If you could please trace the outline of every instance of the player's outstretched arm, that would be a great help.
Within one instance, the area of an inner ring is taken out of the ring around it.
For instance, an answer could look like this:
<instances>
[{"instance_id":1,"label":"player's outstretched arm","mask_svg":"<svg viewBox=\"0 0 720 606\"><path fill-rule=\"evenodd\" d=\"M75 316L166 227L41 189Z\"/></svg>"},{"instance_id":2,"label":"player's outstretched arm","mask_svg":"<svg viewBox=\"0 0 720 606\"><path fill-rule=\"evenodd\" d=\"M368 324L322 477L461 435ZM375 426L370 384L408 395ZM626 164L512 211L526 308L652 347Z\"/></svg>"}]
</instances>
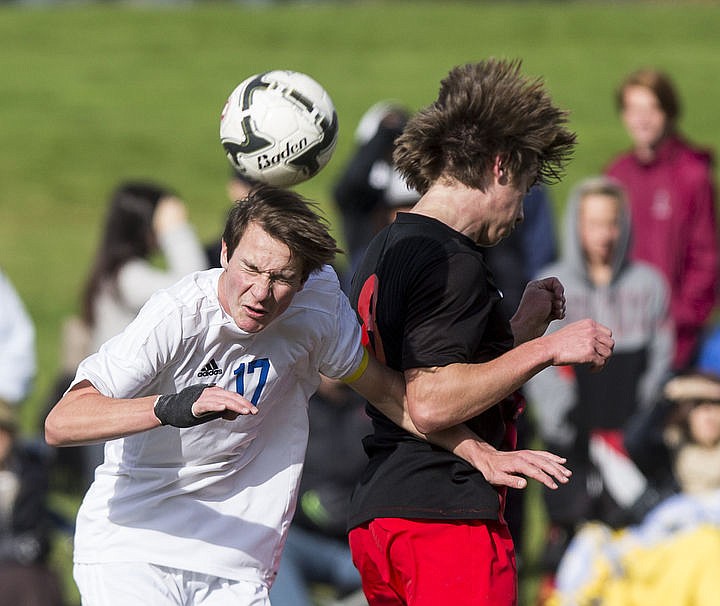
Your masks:
<instances>
[{"instance_id":1,"label":"player's outstretched arm","mask_svg":"<svg viewBox=\"0 0 720 606\"><path fill-rule=\"evenodd\" d=\"M612 353L614 344L611 332L608 328L592 320L588 319L572 323L553 333L523 343L489 362L473 364L452 364L444 367L420 368L405 371L408 411L415 426L423 433L430 433L460 424L476 416L502 400L517 390L530 378L550 365L586 364L595 369L601 369Z\"/></svg>"},{"instance_id":2,"label":"player's outstretched arm","mask_svg":"<svg viewBox=\"0 0 720 606\"><path fill-rule=\"evenodd\" d=\"M50 446L71 446L99 442L122 437L151 429L164 424L180 427L188 427L221 417L233 421L238 415L257 414L257 408L239 394L208 385L197 385L189 387L176 394L154 395L129 399L112 398L102 395L89 381L84 380L71 388L51 410L45 421L45 439Z\"/></svg>"}]
</instances>

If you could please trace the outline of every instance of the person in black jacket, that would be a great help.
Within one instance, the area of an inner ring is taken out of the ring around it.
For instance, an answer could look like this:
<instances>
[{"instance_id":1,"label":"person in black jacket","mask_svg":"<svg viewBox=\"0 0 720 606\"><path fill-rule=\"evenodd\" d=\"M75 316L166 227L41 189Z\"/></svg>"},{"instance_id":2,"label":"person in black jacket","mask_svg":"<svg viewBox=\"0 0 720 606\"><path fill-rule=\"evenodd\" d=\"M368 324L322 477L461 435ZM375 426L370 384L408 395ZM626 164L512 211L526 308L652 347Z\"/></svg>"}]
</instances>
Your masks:
<instances>
[{"instance_id":1,"label":"person in black jacket","mask_svg":"<svg viewBox=\"0 0 720 606\"><path fill-rule=\"evenodd\" d=\"M384 202L386 191L391 184L393 175L392 160L395 139L400 135L410 114L408 109L396 101L380 101L368 109L360 120L355 133L356 148L348 163L333 189L333 197L340 213L343 237L350 266L346 275L351 277L363 256L370 241L387 223L387 211Z\"/></svg>"},{"instance_id":2,"label":"person in black jacket","mask_svg":"<svg viewBox=\"0 0 720 606\"><path fill-rule=\"evenodd\" d=\"M14 410L0 399L0 606L62 606L63 602L60 581L48 564L52 523L46 504L48 488L48 463L39 446L23 442L18 436Z\"/></svg>"}]
</instances>

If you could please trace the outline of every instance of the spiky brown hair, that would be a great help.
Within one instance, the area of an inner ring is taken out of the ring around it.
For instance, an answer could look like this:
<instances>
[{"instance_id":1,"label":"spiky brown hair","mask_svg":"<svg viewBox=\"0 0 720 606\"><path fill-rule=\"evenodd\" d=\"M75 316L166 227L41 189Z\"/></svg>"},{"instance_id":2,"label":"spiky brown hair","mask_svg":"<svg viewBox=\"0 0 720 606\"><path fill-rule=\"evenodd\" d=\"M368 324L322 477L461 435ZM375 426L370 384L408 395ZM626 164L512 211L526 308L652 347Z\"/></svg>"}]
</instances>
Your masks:
<instances>
[{"instance_id":1,"label":"spiky brown hair","mask_svg":"<svg viewBox=\"0 0 720 606\"><path fill-rule=\"evenodd\" d=\"M396 141L394 163L410 186L423 193L440 177L453 178L467 186L485 190L495 157L500 156L504 166L514 179L537 166L537 182L552 183L560 179L571 156L576 142L576 135L567 128L568 113L556 107L546 91L542 80L523 77L520 73L521 60L506 61L491 59L453 68L441 83L437 101L414 115Z\"/></svg>"}]
</instances>

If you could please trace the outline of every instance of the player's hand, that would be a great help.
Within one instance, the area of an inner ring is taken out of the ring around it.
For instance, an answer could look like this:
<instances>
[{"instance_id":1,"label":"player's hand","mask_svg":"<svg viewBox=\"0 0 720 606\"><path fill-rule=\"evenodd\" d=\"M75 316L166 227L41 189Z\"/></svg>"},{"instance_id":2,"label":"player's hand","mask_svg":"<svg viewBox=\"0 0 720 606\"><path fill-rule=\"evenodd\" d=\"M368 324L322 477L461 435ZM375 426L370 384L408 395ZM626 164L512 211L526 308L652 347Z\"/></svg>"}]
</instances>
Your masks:
<instances>
[{"instance_id":1,"label":"player's hand","mask_svg":"<svg viewBox=\"0 0 720 606\"><path fill-rule=\"evenodd\" d=\"M552 365L557 366L575 364L589 364L593 370L599 370L604 367L613 351L615 343L609 328L591 319L585 319L570 324L549 335L543 337L552 354Z\"/></svg>"},{"instance_id":2,"label":"player's hand","mask_svg":"<svg viewBox=\"0 0 720 606\"><path fill-rule=\"evenodd\" d=\"M525 289L520 303L516 312L511 320L511 324L516 345L543 335L551 321L565 318L566 302L564 294L564 288L559 280L555 276L538 280L534 280L528 283Z\"/></svg>"},{"instance_id":3,"label":"player's hand","mask_svg":"<svg viewBox=\"0 0 720 606\"><path fill-rule=\"evenodd\" d=\"M526 487L528 483L526 478L531 478L551 489L557 489L560 484L564 484L568 482L572 474L570 470L563 465L567 459L546 451L525 450L511 451L500 451L485 443L479 443L479 455L474 459L473 463L489 483L496 486L506 486L511 488L522 489Z\"/></svg>"},{"instance_id":4,"label":"player's hand","mask_svg":"<svg viewBox=\"0 0 720 606\"><path fill-rule=\"evenodd\" d=\"M163 395L158 398L154 406L155 415L163 425L171 425L177 427L192 427L219 418L227 420L234 420L240 415L257 414L258 410L253 404L240 395L209 384L198 384L186 388L176 394Z\"/></svg>"},{"instance_id":5,"label":"player's hand","mask_svg":"<svg viewBox=\"0 0 720 606\"><path fill-rule=\"evenodd\" d=\"M188 219L186 206L183 201L174 196L165 196L159 200L154 212L152 221L154 232L158 235L168 232L179 225L187 223Z\"/></svg>"}]
</instances>

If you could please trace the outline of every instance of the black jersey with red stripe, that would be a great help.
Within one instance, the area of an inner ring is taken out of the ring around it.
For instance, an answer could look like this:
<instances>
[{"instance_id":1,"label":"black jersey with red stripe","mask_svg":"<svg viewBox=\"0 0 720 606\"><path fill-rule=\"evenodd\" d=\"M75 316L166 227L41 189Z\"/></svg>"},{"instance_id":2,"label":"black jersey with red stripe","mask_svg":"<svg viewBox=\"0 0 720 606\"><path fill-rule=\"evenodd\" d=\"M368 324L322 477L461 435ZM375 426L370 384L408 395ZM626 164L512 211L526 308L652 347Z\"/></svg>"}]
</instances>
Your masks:
<instances>
[{"instance_id":1,"label":"black jersey with red stripe","mask_svg":"<svg viewBox=\"0 0 720 606\"><path fill-rule=\"evenodd\" d=\"M500 307L501 297L479 247L469 238L434 219L420 215L400 213L395 221L375 237L353 280L351 299L360 319L366 344L382 362L399 371L422 367L445 366L449 364L490 361L512 347L513 339L507 319ZM363 441L370 461L354 493L349 519L350 528L376 517L475 519L499 519L501 495L472 467L451 453L416 438L394 424L368 403L368 412L373 420L374 432ZM467 422L474 431L497 448L511 448L512 420L518 412L517 398L509 398Z\"/></svg>"}]
</instances>

